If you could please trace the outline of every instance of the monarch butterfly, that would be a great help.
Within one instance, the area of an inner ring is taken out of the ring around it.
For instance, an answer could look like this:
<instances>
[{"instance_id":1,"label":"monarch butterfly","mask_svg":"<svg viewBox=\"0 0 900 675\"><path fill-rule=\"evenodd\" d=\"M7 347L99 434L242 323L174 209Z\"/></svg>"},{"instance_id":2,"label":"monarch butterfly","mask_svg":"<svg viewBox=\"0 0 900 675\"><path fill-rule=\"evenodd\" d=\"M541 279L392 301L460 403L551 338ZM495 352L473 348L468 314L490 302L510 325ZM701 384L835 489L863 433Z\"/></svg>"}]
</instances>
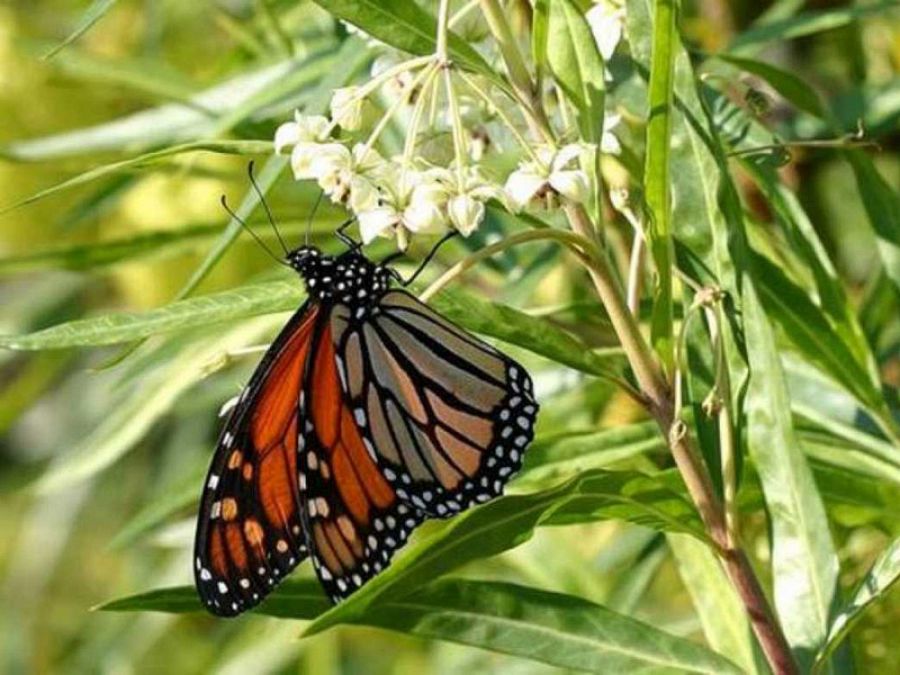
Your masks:
<instances>
[{"instance_id":1,"label":"monarch butterfly","mask_svg":"<svg viewBox=\"0 0 900 675\"><path fill-rule=\"evenodd\" d=\"M287 253L285 260L304 280L309 297L273 342L234 407L218 441L202 495L195 544L195 581L202 603L216 616L234 616L258 604L296 565L309 556L319 580L333 602L340 602L387 566L394 553L425 518L447 518L502 493L505 483L520 467L538 411L530 377L521 365L448 321L393 282L403 281L388 264L369 261L357 244L338 231L350 250L333 257L308 244Z\"/></svg>"}]
</instances>

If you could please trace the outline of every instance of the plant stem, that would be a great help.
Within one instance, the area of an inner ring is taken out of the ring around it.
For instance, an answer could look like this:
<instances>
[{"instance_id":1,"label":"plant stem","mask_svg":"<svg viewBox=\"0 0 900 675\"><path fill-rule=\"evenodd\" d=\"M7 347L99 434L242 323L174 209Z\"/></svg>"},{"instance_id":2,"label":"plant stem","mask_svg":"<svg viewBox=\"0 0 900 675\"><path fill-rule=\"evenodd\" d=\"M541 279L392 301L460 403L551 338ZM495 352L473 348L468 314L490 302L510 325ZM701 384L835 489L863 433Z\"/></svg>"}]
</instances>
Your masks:
<instances>
[{"instance_id":1,"label":"plant stem","mask_svg":"<svg viewBox=\"0 0 900 675\"><path fill-rule=\"evenodd\" d=\"M604 259L598 256L591 259L588 270L600 298L608 314L644 396L646 406L667 439L673 457L687 489L724 564L733 586L744 604L754 630L773 670L778 675L795 675L798 671L786 639L745 553L729 535L723 506L715 491L709 475L693 445L686 426L677 418L671 391L656 360L627 305L623 292ZM565 207L572 230L593 241L593 228L583 206L570 204Z\"/></svg>"},{"instance_id":2,"label":"plant stem","mask_svg":"<svg viewBox=\"0 0 900 675\"><path fill-rule=\"evenodd\" d=\"M445 65L448 57L447 43L448 35L449 9L449 0L441 0L439 8L438 19L438 27L437 38L436 55L441 65Z\"/></svg>"},{"instance_id":3,"label":"plant stem","mask_svg":"<svg viewBox=\"0 0 900 675\"><path fill-rule=\"evenodd\" d=\"M495 243L481 248L448 269L420 295L420 300L426 302L455 279L479 262L507 249L528 242L543 240L551 240L556 241L568 247L584 262L597 256L597 252L592 242L577 234L562 230L547 227L522 231Z\"/></svg>"},{"instance_id":4,"label":"plant stem","mask_svg":"<svg viewBox=\"0 0 900 675\"><path fill-rule=\"evenodd\" d=\"M550 126L543 109L541 98L535 87L527 67L507 21L502 7L497 0L481 0L481 9L490 30L497 43L508 72L510 80L523 109L529 118L529 125L536 138L552 143L552 135L548 133Z\"/></svg>"}]
</instances>

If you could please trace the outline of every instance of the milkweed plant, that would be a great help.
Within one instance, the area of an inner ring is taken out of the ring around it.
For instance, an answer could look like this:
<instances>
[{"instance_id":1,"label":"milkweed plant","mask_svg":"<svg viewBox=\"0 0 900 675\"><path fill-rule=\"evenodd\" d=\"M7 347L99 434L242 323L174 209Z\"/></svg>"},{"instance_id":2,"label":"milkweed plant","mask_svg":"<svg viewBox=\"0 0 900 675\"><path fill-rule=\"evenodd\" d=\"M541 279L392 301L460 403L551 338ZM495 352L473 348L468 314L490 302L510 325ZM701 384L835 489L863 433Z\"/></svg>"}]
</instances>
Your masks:
<instances>
[{"instance_id":1,"label":"milkweed plant","mask_svg":"<svg viewBox=\"0 0 900 675\"><path fill-rule=\"evenodd\" d=\"M883 137L896 139L896 129L865 117L851 118L788 65L766 62L765 45L824 30L828 20L863 21L862 10L798 14L784 1L773 17L736 34L715 53L690 45L685 15L696 16L695 4L673 0L437 0L317 0L331 49L311 88L293 95L290 72L218 113L224 119L241 105L253 137L229 122L216 138L154 143L150 154L103 167L34 197L194 151L261 156L265 167L212 253L172 306L147 312L85 319L0 339L8 349L29 350L119 343L132 345L118 359L161 359L149 379L166 411L192 383L232 365L272 328L255 317L297 306L299 288L281 278L196 298L188 297L239 235L241 219L264 232L250 217L285 168L302 203L299 234L328 213L327 235L346 220L367 249L402 252L414 263L439 235L460 234L434 261L416 292L454 321L534 360L543 414L535 442L510 493L419 533L387 570L333 609L303 572L254 612L309 621L307 637L341 624L358 624L467 645L567 669L592 672L853 673L855 628L900 575L897 511L900 432L896 412L897 249L900 233L897 192L876 166ZM790 167L802 153L831 153L861 197L857 215L872 249L865 284L851 283L792 187ZM450 574L466 564L511 551L547 525L584 531L623 522L622 539L649 532L635 551L613 552L635 567L600 594L540 581L577 566L576 578L604 575L600 561L576 560L575 545L547 549L508 578L494 569L488 581ZM699 621L688 640L672 623L635 610L665 560L673 562ZM194 612L193 590L178 586L126 597L103 606L110 611ZM223 337L210 348L195 339L173 361L140 355L146 339L172 331L208 330L218 324ZM118 458L138 439L108 439L101 427L80 450L86 462L52 464L41 485L50 489L73 470L92 473L91 445L102 445ZM844 532L863 525L881 533L880 545L863 571L849 574ZM625 411L615 424L584 413L599 397ZM292 64L316 63L282 27L273 40L287 41ZM146 530L172 512L145 511L131 529ZM172 387L173 373L189 372L191 381ZM242 318L245 330L215 323Z\"/></svg>"}]
</instances>

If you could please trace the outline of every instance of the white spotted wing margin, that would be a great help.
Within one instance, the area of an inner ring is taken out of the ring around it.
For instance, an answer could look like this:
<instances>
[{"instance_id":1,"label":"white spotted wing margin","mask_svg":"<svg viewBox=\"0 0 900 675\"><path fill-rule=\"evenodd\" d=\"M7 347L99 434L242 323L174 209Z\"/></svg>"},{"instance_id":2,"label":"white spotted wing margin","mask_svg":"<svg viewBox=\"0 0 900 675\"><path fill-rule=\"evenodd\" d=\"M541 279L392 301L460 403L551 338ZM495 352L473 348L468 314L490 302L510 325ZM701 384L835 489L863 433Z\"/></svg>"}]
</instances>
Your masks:
<instances>
[{"instance_id":1,"label":"white spotted wing margin","mask_svg":"<svg viewBox=\"0 0 900 675\"><path fill-rule=\"evenodd\" d=\"M319 316L319 306L308 302L295 314L272 344L231 412L219 438L201 496L194 551L194 572L196 588L205 609L218 616L235 616L256 605L307 556L307 541L300 513L296 473L297 397Z\"/></svg>"},{"instance_id":2,"label":"white spotted wing margin","mask_svg":"<svg viewBox=\"0 0 900 675\"><path fill-rule=\"evenodd\" d=\"M445 518L502 494L505 485L521 466L524 452L532 440L538 408L530 376L520 364L446 319L405 291L393 290L384 293L370 311L361 317L351 313L348 307L337 304L331 315L332 331L342 384L368 452L401 501L431 517Z\"/></svg>"}]
</instances>

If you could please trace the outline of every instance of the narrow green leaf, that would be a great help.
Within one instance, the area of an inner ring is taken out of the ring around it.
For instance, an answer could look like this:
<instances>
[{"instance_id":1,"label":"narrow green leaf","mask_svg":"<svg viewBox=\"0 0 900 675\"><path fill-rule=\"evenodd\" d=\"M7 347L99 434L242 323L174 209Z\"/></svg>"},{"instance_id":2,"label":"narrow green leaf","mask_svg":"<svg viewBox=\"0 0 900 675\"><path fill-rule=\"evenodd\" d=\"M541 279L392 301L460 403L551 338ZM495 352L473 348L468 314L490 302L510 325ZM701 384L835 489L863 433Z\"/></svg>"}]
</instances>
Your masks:
<instances>
[{"instance_id":1,"label":"narrow green leaf","mask_svg":"<svg viewBox=\"0 0 900 675\"><path fill-rule=\"evenodd\" d=\"M447 579L434 584L413 595L375 605L355 622L367 625L375 625L404 633L456 642L570 669L595 673L741 673L733 663L698 644L679 638L580 598L511 584Z\"/></svg>"},{"instance_id":2,"label":"narrow green leaf","mask_svg":"<svg viewBox=\"0 0 900 675\"><path fill-rule=\"evenodd\" d=\"M622 672L660 675L664 673L738 673L743 672L730 661L693 642L679 638L580 598L511 584L447 578L417 590L412 596L386 598L371 607L371 611L353 618L353 623L381 628L421 637L455 642L575 670L600 673ZM262 605L252 610L255 614L311 620L328 608L328 603L314 580L285 581ZM177 587L158 590L106 603L96 609L117 612L150 611L181 613L203 610L192 587Z\"/></svg>"},{"instance_id":3,"label":"narrow green leaf","mask_svg":"<svg viewBox=\"0 0 900 675\"><path fill-rule=\"evenodd\" d=\"M869 374L835 331L820 309L815 306L804 291L791 282L777 265L760 255L754 255L754 276L761 301L768 314L783 330L786 336L800 350L802 354L841 384L869 409L878 410L883 406L881 395L873 384Z\"/></svg>"},{"instance_id":4,"label":"narrow green leaf","mask_svg":"<svg viewBox=\"0 0 900 675\"><path fill-rule=\"evenodd\" d=\"M844 343L861 369L868 372L869 389L879 389L878 373L872 353L861 327L854 308L847 295L842 281L829 256L810 218L793 192L781 183L774 169L754 165L752 161L744 161L743 165L770 202L783 226L794 251L799 255L812 272L819 305L832 325L837 337ZM876 390L874 397L869 399L870 405L881 399ZM747 123L754 127L759 127L755 121L748 119Z\"/></svg>"},{"instance_id":5,"label":"narrow green leaf","mask_svg":"<svg viewBox=\"0 0 900 675\"><path fill-rule=\"evenodd\" d=\"M605 104L604 64L591 30L583 14L572 0L549 0L549 12L546 29L546 53L548 64L559 86L577 110L579 126L583 140L597 144L601 142Z\"/></svg>"},{"instance_id":6,"label":"narrow green leaf","mask_svg":"<svg viewBox=\"0 0 900 675\"><path fill-rule=\"evenodd\" d=\"M843 27L859 19L873 14L900 7L898 0L886 0L868 5L845 8L806 12L779 20L764 23L738 34L728 48L731 52L756 44L777 40L789 40Z\"/></svg>"},{"instance_id":7,"label":"narrow green leaf","mask_svg":"<svg viewBox=\"0 0 900 675\"><path fill-rule=\"evenodd\" d=\"M243 230L242 222L246 222L260 205L289 164L289 158L277 155L268 158L257 178L255 188L248 190L228 224L202 261L176 295L175 300L179 301L189 296L200 284L222 258Z\"/></svg>"},{"instance_id":8,"label":"narrow green leaf","mask_svg":"<svg viewBox=\"0 0 900 675\"><path fill-rule=\"evenodd\" d=\"M771 523L772 539L772 559L775 604L784 630L802 670L809 670L813 656L824 644L828 627L828 618L835 600L839 569L823 504L797 439L790 416L790 399L769 321L751 284L746 284L743 299L744 323L751 373L746 400L749 451L759 474Z\"/></svg>"},{"instance_id":9,"label":"narrow green leaf","mask_svg":"<svg viewBox=\"0 0 900 675\"><path fill-rule=\"evenodd\" d=\"M240 287L229 291L177 301L161 308L139 313L126 312L78 320L22 336L0 336L0 347L21 350L56 349L83 346L96 346L122 343L158 334L278 312L295 311L305 298L300 281L277 281ZM512 308L475 298L460 291L445 289L431 300L432 306L453 321L470 330L520 346L581 371L604 377L613 377L617 372L608 358L587 350L578 340L546 320L530 316Z\"/></svg>"},{"instance_id":10,"label":"narrow green leaf","mask_svg":"<svg viewBox=\"0 0 900 675\"><path fill-rule=\"evenodd\" d=\"M853 627L862 617L866 609L874 602L884 597L890 589L900 578L900 538L895 538L875 561L869 571L859 584L851 599L838 613L832 622L828 634L827 642L816 658L815 666L816 670L825 664L828 658L844 639Z\"/></svg>"},{"instance_id":11,"label":"narrow green leaf","mask_svg":"<svg viewBox=\"0 0 900 675\"><path fill-rule=\"evenodd\" d=\"M669 178L672 197L672 234L691 251L691 260L697 260L705 274L696 276L701 284L715 286L727 293L729 305L739 301L748 248L740 199L728 173L728 161L704 105L689 55L680 41L676 46L674 84L677 104L674 108ZM627 33L632 52L642 72L649 72L652 58L652 0L628 0L626 18ZM747 368L738 324L727 322L721 328L726 355L733 410L740 411ZM740 418L734 420L736 435L740 434ZM690 261L680 261L687 269Z\"/></svg>"},{"instance_id":12,"label":"narrow green leaf","mask_svg":"<svg viewBox=\"0 0 900 675\"><path fill-rule=\"evenodd\" d=\"M506 496L464 513L438 529L417 539L385 572L371 581L347 601L320 617L308 630L308 634L317 633L333 625L350 621L362 614L374 599L408 594L433 579L468 562L500 553L527 541L538 526L573 524L611 518L623 519L652 528L689 533L705 541L705 535L694 510L681 490L677 493L656 479L636 472L610 472L593 469L554 488L531 494Z\"/></svg>"},{"instance_id":13,"label":"narrow green leaf","mask_svg":"<svg viewBox=\"0 0 900 675\"><path fill-rule=\"evenodd\" d=\"M230 350L245 346L271 329L272 321L263 319L237 328L212 341L206 339L196 340L161 366L152 369L86 437L74 447L65 449L50 465L34 486L38 492L47 493L66 488L91 477L114 463L139 442L162 416L169 412L176 401L188 388L207 374L212 359Z\"/></svg>"},{"instance_id":14,"label":"narrow green leaf","mask_svg":"<svg viewBox=\"0 0 900 675\"><path fill-rule=\"evenodd\" d=\"M305 67L305 62L293 62L285 61L257 71L240 75L196 95L185 104L173 103L142 111L102 124L54 135L0 145L0 157L23 162L50 161L56 159L90 155L102 152L122 152L132 153L209 137L214 129L217 116L226 113L256 93L265 90L297 68ZM308 58L318 68L329 67L316 61L315 54Z\"/></svg>"},{"instance_id":15,"label":"narrow green leaf","mask_svg":"<svg viewBox=\"0 0 900 675\"><path fill-rule=\"evenodd\" d=\"M763 79L788 101L799 109L817 117L821 118L824 112L820 97L812 87L804 80L792 73L762 61L723 53L715 55L719 58Z\"/></svg>"},{"instance_id":16,"label":"narrow green leaf","mask_svg":"<svg viewBox=\"0 0 900 675\"><path fill-rule=\"evenodd\" d=\"M23 254L0 258L0 274L10 274L57 269L80 270L96 269L124 262L171 255L194 249L222 234L223 224L190 224L176 229L164 229L139 233L132 236L88 243L58 246ZM278 227L283 236L302 235L306 232L307 220L279 220ZM267 222L249 223L267 243L277 245L277 241ZM334 226L332 222L320 221L311 226L311 233L314 237L326 232L331 236Z\"/></svg>"},{"instance_id":17,"label":"narrow green leaf","mask_svg":"<svg viewBox=\"0 0 900 675\"><path fill-rule=\"evenodd\" d=\"M617 373L618 357L603 356L590 351L576 338L545 320L531 316L508 306L487 301L458 289L445 289L431 299L430 304L447 317L468 330L495 338L524 348L580 371L603 377L614 377Z\"/></svg>"},{"instance_id":18,"label":"narrow green leaf","mask_svg":"<svg viewBox=\"0 0 900 675\"><path fill-rule=\"evenodd\" d=\"M51 59L62 50L77 40L88 31L105 16L106 13L116 4L118 0L94 0L90 6L84 13L76 28L58 45L49 51L44 57L46 59Z\"/></svg>"},{"instance_id":19,"label":"narrow green leaf","mask_svg":"<svg viewBox=\"0 0 900 675\"><path fill-rule=\"evenodd\" d=\"M284 582L261 604L250 611L254 614L296 619L313 619L326 611L331 605L316 579L292 579ZM94 610L113 612L138 612L145 611L173 613L204 612L204 608L199 599L195 587L183 586L155 590L114 600L100 605Z\"/></svg>"},{"instance_id":20,"label":"narrow green leaf","mask_svg":"<svg viewBox=\"0 0 900 675\"><path fill-rule=\"evenodd\" d=\"M860 151L849 151L845 154L853 169L861 199L878 240L878 251L886 274L893 282L898 293L900 293L900 194L890 186L878 171L869 157Z\"/></svg>"},{"instance_id":21,"label":"narrow green leaf","mask_svg":"<svg viewBox=\"0 0 900 675\"><path fill-rule=\"evenodd\" d=\"M675 558L679 574L690 596L701 623L706 640L715 651L730 658L747 673L764 673L768 671L757 666L754 639L744 606L735 591L717 558L707 546L686 535L668 534L667 539Z\"/></svg>"},{"instance_id":22,"label":"narrow green leaf","mask_svg":"<svg viewBox=\"0 0 900 675\"><path fill-rule=\"evenodd\" d=\"M655 421L618 426L607 430L567 433L553 437L537 437L526 455L523 470L517 480L540 480L553 475L573 474L591 468L602 468L614 463L639 455L663 450L667 447Z\"/></svg>"},{"instance_id":23,"label":"narrow green leaf","mask_svg":"<svg viewBox=\"0 0 900 675\"><path fill-rule=\"evenodd\" d=\"M0 215L66 190L83 185L101 178L128 171L148 168L182 154L194 152L206 152L235 155L255 155L271 153L272 147L271 142L265 141L196 141L144 154L134 158L101 166L78 175L54 186L41 191L21 201L0 209Z\"/></svg>"},{"instance_id":24,"label":"narrow green leaf","mask_svg":"<svg viewBox=\"0 0 900 675\"><path fill-rule=\"evenodd\" d=\"M284 281L244 286L230 291L176 302L161 308L139 313L126 312L74 321L23 336L0 336L0 346L20 350L56 349L80 346L95 346L121 343L162 333L207 325L226 320L248 317L299 308L304 296L301 283Z\"/></svg>"},{"instance_id":25,"label":"narrow green leaf","mask_svg":"<svg viewBox=\"0 0 900 675\"><path fill-rule=\"evenodd\" d=\"M436 47L437 22L433 15L411 0L314 0L333 15L356 26L372 36L396 48L409 53L422 56L435 53ZM494 81L499 81L497 73L480 55L474 48L452 31L447 38L450 55L457 63Z\"/></svg>"},{"instance_id":26,"label":"narrow green leaf","mask_svg":"<svg viewBox=\"0 0 900 675\"><path fill-rule=\"evenodd\" d=\"M190 476L165 494L157 497L148 503L130 519L126 525L117 533L109 543L108 548L121 550L138 540L145 534L165 522L171 517L197 502L205 473L205 467L203 472Z\"/></svg>"},{"instance_id":27,"label":"narrow green leaf","mask_svg":"<svg viewBox=\"0 0 900 675\"><path fill-rule=\"evenodd\" d=\"M649 89L649 118L647 126L647 145L644 182L650 221L646 234L654 267L653 308L651 322L651 339L658 354L669 369L673 366L674 352L672 278L674 255L671 204L670 153L672 130L672 105L674 93L675 59L678 41L675 0L654 0L653 37Z\"/></svg>"},{"instance_id":28,"label":"narrow green leaf","mask_svg":"<svg viewBox=\"0 0 900 675\"><path fill-rule=\"evenodd\" d=\"M549 6L550 0L535 0L533 9L532 26L532 37L531 41L532 51L532 55L537 75L537 79L540 83L547 68L548 54L547 46L548 36Z\"/></svg>"}]
</instances>

